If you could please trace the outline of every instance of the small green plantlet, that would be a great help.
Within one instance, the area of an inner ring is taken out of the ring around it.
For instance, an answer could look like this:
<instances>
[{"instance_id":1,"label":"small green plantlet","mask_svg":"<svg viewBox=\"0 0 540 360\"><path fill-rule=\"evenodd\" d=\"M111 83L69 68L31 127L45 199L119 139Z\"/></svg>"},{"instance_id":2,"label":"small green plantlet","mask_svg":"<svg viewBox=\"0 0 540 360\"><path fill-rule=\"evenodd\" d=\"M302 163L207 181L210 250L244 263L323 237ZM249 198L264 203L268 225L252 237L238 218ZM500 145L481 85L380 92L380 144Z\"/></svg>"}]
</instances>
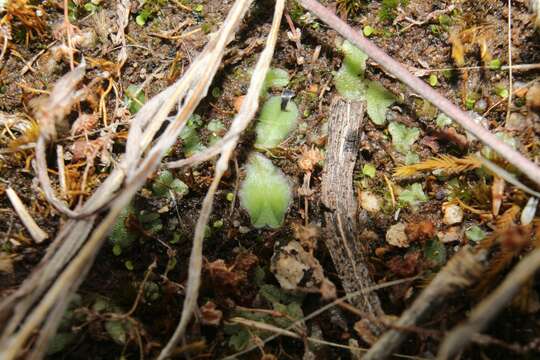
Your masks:
<instances>
[{"instance_id":1,"label":"small green plantlet","mask_svg":"<svg viewBox=\"0 0 540 360\"><path fill-rule=\"evenodd\" d=\"M369 37L374 33L375 29L369 25L365 25L367 26L364 26L363 31L364 36Z\"/></svg>"},{"instance_id":2,"label":"small green plantlet","mask_svg":"<svg viewBox=\"0 0 540 360\"><path fill-rule=\"evenodd\" d=\"M384 125L386 122L386 113L391 104L395 102L395 98L392 93L385 89L382 85L375 81L370 81L366 92L367 112L371 120L377 125Z\"/></svg>"},{"instance_id":3,"label":"small green plantlet","mask_svg":"<svg viewBox=\"0 0 540 360\"><path fill-rule=\"evenodd\" d=\"M117 218L117 220L109 236L109 240L113 246L113 253L116 255L120 255L122 249L129 248L133 242L136 238L135 234L129 231L129 230L126 226L126 222L129 216L133 216L134 210L131 205L124 208L120 213Z\"/></svg>"},{"instance_id":4,"label":"small green plantlet","mask_svg":"<svg viewBox=\"0 0 540 360\"><path fill-rule=\"evenodd\" d=\"M471 241L475 242L479 242L485 238L486 234L478 225L474 225L465 231L465 234L467 238Z\"/></svg>"},{"instance_id":5,"label":"small green plantlet","mask_svg":"<svg viewBox=\"0 0 540 360\"><path fill-rule=\"evenodd\" d=\"M186 195L189 191L189 187L183 182L180 179L174 178L173 174L168 170L164 170L159 172L156 178L152 184L152 190L155 195L162 197L169 196L171 191L176 195L182 197Z\"/></svg>"},{"instance_id":6,"label":"small green plantlet","mask_svg":"<svg viewBox=\"0 0 540 360\"><path fill-rule=\"evenodd\" d=\"M409 151L405 156L405 164L408 165L416 164L416 163L420 162L420 158L418 154L412 151Z\"/></svg>"},{"instance_id":7,"label":"small green plantlet","mask_svg":"<svg viewBox=\"0 0 540 360\"><path fill-rule=\"evenodd\" d=\"M505 132L498 132L494 134L498 139L502 141L511 147L515 149L519 148L519 142L516 138ZM481 154L487 159L493 161L500 159L500 155L499 155L491 148L487 146L484 146L481 150Z\"/></svg>"},{"instance_id":8,"label":"small green plantlet","mask_svg":"<svg viewBox=\"0 0 540 360\"><path fill-rule=\"evenodd\" d=\"M392 138L392 142L396 150L402 154L406 155L410 150L411 146L416 142L420 135L420 130L417 128L410 128L402 124L395 122L389 123L388 129Z\"/></svg>"},{"instance_id":9,"label":"small green plantlet","mask_svg":"<svg viewBox=\"0 0 540 360\"><path fill-rule=\"evenodd\" d=\"M436 239L432 239L427 242L424 248L424 255L426 259L434 266L432 267L438 268L442 266L446 263L447 256L447 252L445 247L443 243Z\"/></svg>"},{"instance_id":10,"label":"small green plantlet","mask_svg":"<svg viewBox=\"0 0 540 360\"><path fill-rule=\"evenodd\" d=\"M265 226L273 228L279 228L282 224L286 213L290 204L292 196L291 186L288 179L281 170L274 166L270 160L260 154L254 154L250 156L247 167L246 177L241 186L239 194L241 206L246 209L250 217L252 225L257 228L261 228Z\"/></svg>"},{"instance_id":11,"label":"small green plantlet","mask_svg":"<svg viewBox=\"0 0 540 360\"><path fill-rule=\"evenodd\" d=\"M86 11L91 14L94 14L99 10L99 6L93 3L93 2L89 2L85 4L83 6Z\"/></svg>"},{"instance_id":12,"label":"small green plantlet","mask_svg":"<svg viewBox=\"0 0 540 360\"><path fill-rule=\"evenodd\" d=\"M142 9L138 14L135 19L137 24L140 26L144 26L148 20L152 15L152 12L148 9Z\"/></svg>"},{"instance_id":13,"label":"small green plantlet","mask_svg":"<svg viewBox=\"0 0 540 360\"><path fill-rule=\"evenodd\" d=\"M488 67L492 70L498 70L500 69L502 65L500 60L497 58L490 60Z\"/></svg>"},{"instance_id":14,"label":"small green plantlet","mask_svg":"<svg viewBox=\"0 0 540 360\"><path fill-rule=\"evenodd\" d=\"M146 101L145 93L137 86L132 84L133 85L129 85L125 92L126 96L124 100L129 111L133 114L137 113L142 107Z\"/></svg>"},{"instance_id":15,"label":"small green plantlet","mask_svg":"<svg viewBox=\"0 0 540 360\"><path fill-rule=\"evenodd\" d=\"M263 148L272 148L278 146L289 134L296 126L299 115L299 111L297 106L292 100L288 102L285 112L281 110L281 97L277 96L273 96L263 105L256 128L257 137L256 140L256 146Z\"/></svg>"},{"instance_id":16,"label":"small green plantlet","mask_svg":"<svg viewBox=\"0 0 540 360\"><path fill-rule=\"evenodd\" d=\"M267 95L268 89L273 88L283 88L289 84L289 76L287 71L282 69L276 68L271 68L267 72L263 86L261 92L262 95Z\"/></svg>"},{"instance_id":17,"label":"small green plantlet","mask_svg":"<svg viewBox=\"0 0 540 360\"><path fill-rule=\"evenodd\" d=\"M180 134L180 139L182 140L183 148L185 155L189 157L190 156L205 149L205 146L201 142L200 137L197 130L201 127L202 123L201 117L198 115L193 115L188 121L186 125Z\"/></svg>"},{"instance_id":18,"label":"small green plantlet","mask_svg":"<svg viewBox=\"0 0 540 360\"><path fill-rule=\"evenodd\" d=\"M368 56L357 47L355 46L347 40L345 40L339 49L343 52L344 56L343 64L348 68L348 70L358 76L363 76L366 68L366 63Z\"/></svg>"},{"instance_id":19,"label":"small green plantlet","mask_svg":"<svg viewBox=\"0 0 540 360\"><path fill-rule=\"evenodd\" d=\"M438 79L436 75L432 73L429 77L428 81L431 86L434 87L438 85L439 84Z\"/></svg>"},{"instance_id":20,"label":"small green plantlet","mask_svg":"<svg viewBox=\"0 0 540 360\"><path fill-rule=\"evenodd\" d=\"M436 126L442 129L452 124L452 120L445 114L443 113L441 113L437 116L436 121Z\"/></svg>"},{"instance_id":21,"label":"small green plantlet","mask_svg":"<svg viewBox=\"0 0 540 360\"><path fill-rule=\"evenodd\" d=\"M367 176L371 178L374 178L376 174L376 169L374 165L369 163L364 165L363 164L362 171L363 175Z\"/></svg>"},{"instance_id":22,"label":"small green plantlet","mask_svg":"<svg viewBox=\"0 0 540 360\"><path fill-rule=\"evenodd\" d=\"M475 97L471 96L468 96L465 100L465 106L467 110L471 110L473 109L476 102L476 101Z\"/></svg>"},{"instance_id":23,"label":"small green plantlet","mask_svg":"<svg viewBox=\"0 0 540 360\"><path fill-rule=\"evenodd\" d=\"M494 90L495 94L502 98L507 98L509 94L508 88L505 86L501 84L502 85L497 85Z\"/></svg>"},{"instance_id":24,"label":"small green plantlet","mask_svg":"<svg viewBox=\"0 0 540 360\"><path fill-rule=\"evenodd\" d=\"M132 271L134 270L134 266L132 261L130 260L126 260L124 263L125 266L127 270Z\"/></svg>"},{"instance_id":25,"label":"small green plantlet","mask_svg":"<svg viewBox=\"0 0 540 360\"><path fill-rule=\"evenodd\" d=\"M425 194L420 183L415 183L411 185L406 189L402 191L399 195L399 200L404 203L406 203L413 207L415 207L421 203L430 200Z\"/></svg>"},{"instance_id":26,"label":"small green plantlet","mask_svg":"<svg viewBox=\"0 0 540 360\"><path fill-rule=\"evenodd\" d=\"M342 66L335 74L334 81L337 91L344 97L351 100L365 100L367 103L367 111L368 115L373 122L378 125L383 125L386 121L386 112L389 106L395 101L395 97L379 83L374 81L368 81L364 78L364 74L366 66L367 55L348 41L344 41L340 48L344 54L344 58Z\"/></svg>"}]
</instances>

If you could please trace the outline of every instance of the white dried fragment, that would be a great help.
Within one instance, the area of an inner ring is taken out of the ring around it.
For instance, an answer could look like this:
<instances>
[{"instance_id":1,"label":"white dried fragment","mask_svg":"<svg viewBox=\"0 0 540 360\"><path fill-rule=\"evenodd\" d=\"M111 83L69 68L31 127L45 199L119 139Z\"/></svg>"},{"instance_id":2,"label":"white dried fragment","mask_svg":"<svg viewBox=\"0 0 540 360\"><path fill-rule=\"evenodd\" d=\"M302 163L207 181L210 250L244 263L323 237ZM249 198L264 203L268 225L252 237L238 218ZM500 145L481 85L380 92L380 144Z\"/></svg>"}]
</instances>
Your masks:
<instances>
[{"instance_id":1,"label":"white dried fragment","mask_svg":"<svg viewBox=\"0 0 540 360\"><path fill-rule=\"evenodd\" d=\"M358 194L360 195L359 196L360 206L367 211L371 213L378 213L381 209L382 205L382 201L380 197L376 195L369 191L363 191Z\"/></svg>"},{"instance_id":2,"label":"white dried fragment","mask_svg":"<svg viewBox=\"0 0 540 360\"><path fill-rule=\"evenodd\" d=\"M522 225L527 225L531 223L535 216L539 201L539 199L535 197L530 197L520 216L520 221Z\"/></svg>"},{"instance_id":3,"label":"white dried fragment","mask_svg":"<svg viewBox=\"0 0 540 360\"><path fill-rule=\"evenodd\" d=\"M279 253L275 254L271 265L271 269L282 288L288 290L292 290L296 289L304 277L304 275L309 269L308 265L301 261L305 251L298 242L292 241L288 244L279 250Z\"/></svg>"},{"instance_id":4,"label":"white dried fragment","mask_svg":"<svg viewBox=\"0 0 540 360\"><path fill-rule=\"evenodd\" d=\"M48 234L40 228L31 216L27 209L24 205L19 197L13 189L10 187L5 191L12 205L19 216L21 221L28 231L36 243L40 243L48 238Z\"/></svg>"},{"instance_id":5,"label":"white dried fragment","mask_svg":"<svg viewBox=\"0 0 540 360\"><path fill-rule=\"evenodd\" d=\"M462 236L461 231L461 227L459 226L452 226L454 227L450 227L444 231L437 232L437 236L439 240L443 243L448 243L453 242L460 241Z\"/></svg>"},{"instance_id":6,"label":"white dried fragment","mask_svg":"<svg viewBox=\"0 0 540 360\"><path fill-rule=\"evenodd\" d=\"M288 290L294 290L300 287L318 287L322 296L327 300L335 298L336 294L335 285L324 276L324 272L318 260L314 257L312 253L306 251L298 241L291 241L286 245L276 250L271 261L271 271L275 276L282 288Z\"/></svg>"},{"instance_id":7,"label":"white dried fragment","mask_svg":"<svg viewBox=\"0 0 540 360\"><path fill-rule=\"evenodd\" d=\"M402 223L398 223L389 227L386 233L386 240L390 245L398 247L409 247L410 243L407 235L405 231L406 225Z\"/></svg>"},{"instance_id":8,"label":"white dried fragment","mask_svg":"<svg viewBox=\"0 0 540 360\"><path fill-rule=\"evenodd\" d=\"M459 205L454 204L450 204L448 205L443 205L443 211L444 215L443 220L444 224L448 225L452 225L461 223L463 219L463 211Z\"/></svg>"}]
</instances>

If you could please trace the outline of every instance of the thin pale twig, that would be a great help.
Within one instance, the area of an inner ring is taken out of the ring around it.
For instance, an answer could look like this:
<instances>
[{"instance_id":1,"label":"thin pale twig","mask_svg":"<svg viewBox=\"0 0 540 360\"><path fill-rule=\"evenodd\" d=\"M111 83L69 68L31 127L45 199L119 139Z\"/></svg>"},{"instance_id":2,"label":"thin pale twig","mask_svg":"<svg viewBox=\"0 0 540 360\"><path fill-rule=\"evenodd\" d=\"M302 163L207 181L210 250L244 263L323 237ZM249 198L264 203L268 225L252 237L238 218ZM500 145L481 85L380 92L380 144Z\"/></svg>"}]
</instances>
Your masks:
<instances>
[{"instance_id":1,"label":"thin pale twig","mask_svg":"<svg viewBox=\"0 0 540 360\"><path fill-rule=\"evenodd\" d=\"M34 220L31 216L15 191L10 187L7 188L6 193L9 199L22 222L36 243L40 243L48 238L48 234L41 229Z\"/></svg>"}]
</instances>

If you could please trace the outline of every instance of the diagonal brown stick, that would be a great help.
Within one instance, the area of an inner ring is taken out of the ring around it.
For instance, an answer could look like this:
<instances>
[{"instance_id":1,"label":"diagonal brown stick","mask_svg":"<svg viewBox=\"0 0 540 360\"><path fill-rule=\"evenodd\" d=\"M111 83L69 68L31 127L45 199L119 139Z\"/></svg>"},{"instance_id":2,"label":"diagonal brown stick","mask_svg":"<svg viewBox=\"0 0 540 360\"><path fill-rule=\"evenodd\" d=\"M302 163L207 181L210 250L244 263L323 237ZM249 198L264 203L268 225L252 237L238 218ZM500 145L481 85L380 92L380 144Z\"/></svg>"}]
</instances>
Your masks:
<instances>
[{"instance_id":1,"label":"diagonal brown stick","mask_svg":"<svg viewBox=\"0 0 540 360\"><path fill-rule=\"evenodd\" d=\"M475 136L482 142L490 147L518 169L526 176L540 186L540 168L517 151L497 138L489 131L472 120L467 113L463 111L420 79L412 74L402 65L339 18L332 12L315 0L299 0L300 4L308 10L312 12L324 22L358 47L383 68L405 84L418 94L423 97Z\"/></svg>"}]
</instances>

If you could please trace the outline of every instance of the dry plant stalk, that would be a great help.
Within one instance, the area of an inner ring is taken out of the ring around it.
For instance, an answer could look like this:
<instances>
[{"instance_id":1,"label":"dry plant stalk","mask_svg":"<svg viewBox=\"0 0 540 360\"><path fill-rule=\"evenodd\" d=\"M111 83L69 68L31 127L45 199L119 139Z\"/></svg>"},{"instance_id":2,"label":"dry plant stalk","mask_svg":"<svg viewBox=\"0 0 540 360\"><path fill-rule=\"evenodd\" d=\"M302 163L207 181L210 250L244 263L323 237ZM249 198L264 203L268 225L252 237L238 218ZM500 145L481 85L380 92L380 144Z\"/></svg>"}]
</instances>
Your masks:
<instances>
[{"instance_id":1,"label":"dry plant stalk","mask_svg":"<svg viewBox=\"0 0 540 360\"><path fill-rule=\"evenodd\" d=\"M483 143L490 147L518 169L526 176L540 186L540 168L520 153L496 137L488 130L471 119L469 115L440 94L419 78L410 73L404 66L392 58L370 41L363 36L360 32L356 31L333 13L315 0L298 0L303 7L312 12L324 22L364 52L384 69L408 86L414 91L430 102L449 117L475 136Z\"/></svg>"},{"instance_id":2,"label":"dry plant stalk","mask_svg":"<svg viewBox=\"0 0 540 360\"><path fill-rule=\"evenodd\" d=\"M21 354L26 343L45 321L48 331L39 332L36 341L37 345L47 340L54 332L67 305L67 300L82 282L105 238L120 212L129 202L139 188L144 185L146 178L157 169L166 151L176 140L187 120L206 93L219 66L226 46L233 39L233 34L251 2L246 0L237 0L232 7L226 20L218 33L213 36L203 51L181 79L145 104L132 122L128 138L126 153L119 165L78 212L72 213L77 220L70 220L57 236L51 247L60 250L56 253L47 252L46 257L49 261L39 265L45 280L40 282L40 274L34 271L17 292L3 301L0 307L0 318L7 318L0 342L0 358L10 360ZM178 104L178 112L173 121L149 151L147 157L141 161L141 157L170 112ZM91 215L106 205L110 205L110 211L86 241L95 217ZM121 192L115 193L126 177L126 187ZM35 347L30 355L39 358L44 354L37 353ZM80 69L76 69L66 76L72 76ZM64 257L55 256L60 252Z\"/></svg>"},{"instance_id":3,"label":"dry plant stalk","mask_svg":"<svg viewBox=\"0 0 540 360\"><path fill-rule=\"evenodd\" d=\"M449 296L459 290L468 287L476 281L482 274L485 268L485 260L487 252L484 250L474 252L469 246L461 248L438 273L428 286L421 293L410 307L402 313L400 317L393 325L403 328L415 325L427 316L437 306ZM391 329L385 333L378 340L369 350L363 358L365 360L377 360L384 359L391 355L402 343L406 338L407 334L399 330Z\"/></svg>"},{"instance_id":4,"label":"dry plant stalk","mask_svg":"<svg viewBox=\"0 0 540 360\"><path fill-rule=\"evenodd\" d=\"M28 231L36 243L40 243L49 237L47 233L42 230L37 224L31 216L19 197L15 191L10 187L7 188L6 193L15 210L19 216L21 221Z\"/></svg>"},{"instance_id":5,"label":"dry plant stalk","mask_svg":"<svg viewBox=\"0 0 540 360\"><path fill-rule=\"evenodd\" d=\"M221 155L216 164L214 178L204 199L200 215L196 225L189 265L189 272L186 290L186 295L179 324L169 342L159 355L158 360L165 359L170 355L178 340L182 337L196 307L201 279L203 256L202 252L205 229L212 209L215 192L223 175L228 168L229 162L241 134L247 127L255 115L259 104L259 98L262 87L273 56L284 6L284 0L277 0L271 29L267 39L266 45L255 67L248 91L245 97L239 112L234 119L229 132L232 136L224 142L220 151Z\"/></svg>"},{"instance_id":6,"label":"dry plant stalk","mask_svg":"<svg viewBox=\"0 0 540 360\"><path fill-rule=\"evenodd\" d=\"M447 155L441 155L441 156L429 159L416 164L399 166L395 170L394 175L400 177L408 177L414 175L418 172L423 171L441 170L448 174L456 174L478 168L482 166L482 162L474 155L470 155L463 158L459 158Z\"/></svg>"},{"instance_id":7,"label":"dry plant stalk","mask_svg":"<svg viewBox=\"0 0 540 360\"><path fill-rule=\"evenodd\" d=\"M449 359L464 348L471 340L475 334L483 330L489 323L512 299L540 267L540 249L535 249L521 260L507 276L501 285L479 304L473 309L467 321L453 329L446 337L439 350L437 359Z\"/></svg>"},{"instance_id":8,"label":"dry plant stalk","mask_svg":"<svg viewBox=\"0 0 540 360\"><path fill-rule=\"evenodd\" d=\"M328 210L325 214L326 226L326 245L343 286L347 293L351 293L369 286L373 285L366 262L367 257L357 239L357 201L354 194L353 185L353 174L358 152L358 145L360 137L360 129L364 113L364 103L337 98L331 104L328 128L328 137L326 159L323 171L321 187L321 198L323 203ZM375 318L384 315L379 299L374 292L355 299L353 303L361 311ZM370 323L375 336L383 332L380 324Z\"/></svg>"}]
</instances>

